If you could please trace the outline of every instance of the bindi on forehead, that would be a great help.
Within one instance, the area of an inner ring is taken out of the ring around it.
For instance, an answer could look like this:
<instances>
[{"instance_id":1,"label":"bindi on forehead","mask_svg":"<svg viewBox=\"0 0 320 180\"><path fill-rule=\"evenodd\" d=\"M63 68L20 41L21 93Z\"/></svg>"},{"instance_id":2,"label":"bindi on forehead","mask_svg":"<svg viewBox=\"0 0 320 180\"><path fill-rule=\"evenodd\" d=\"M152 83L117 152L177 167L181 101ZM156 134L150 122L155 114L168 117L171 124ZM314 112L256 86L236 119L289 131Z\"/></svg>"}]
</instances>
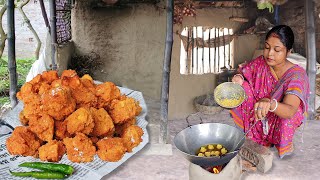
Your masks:
<instances>
[{"instance_id":1,"label":"bindi on forehead","mask_svg":"<svg viewBox=\"0 0 320 180\"><path fill-rule=\"evenodd\" d=\"M275 33L271 33L271 37L274 37L279 39L281 37L279 35Z\"/></svg>"}]
</instances>

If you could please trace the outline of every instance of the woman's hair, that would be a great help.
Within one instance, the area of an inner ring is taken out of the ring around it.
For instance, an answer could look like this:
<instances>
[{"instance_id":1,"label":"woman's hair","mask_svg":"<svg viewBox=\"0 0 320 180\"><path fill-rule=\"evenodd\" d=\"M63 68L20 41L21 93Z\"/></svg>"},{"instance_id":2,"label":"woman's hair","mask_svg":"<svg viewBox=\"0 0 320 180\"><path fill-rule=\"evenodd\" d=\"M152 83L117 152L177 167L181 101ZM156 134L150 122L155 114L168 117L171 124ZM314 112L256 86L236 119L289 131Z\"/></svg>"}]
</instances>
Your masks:
<instances>
[{"instance_id":1,"label":"woman's hair","mask_svg":"<svg viewBox=\"0 0 320 180\"><path fill-rule=\"evenodd\" d=\"M294 42L294 34L292 30L289 26L283 25L279 25L274 27L267 33L265 41L266 40L271 36L273 36L279 38L280 40L284 45L287 49L288 52L291 48L292 49Z\"/></svg>"}]
</instances>

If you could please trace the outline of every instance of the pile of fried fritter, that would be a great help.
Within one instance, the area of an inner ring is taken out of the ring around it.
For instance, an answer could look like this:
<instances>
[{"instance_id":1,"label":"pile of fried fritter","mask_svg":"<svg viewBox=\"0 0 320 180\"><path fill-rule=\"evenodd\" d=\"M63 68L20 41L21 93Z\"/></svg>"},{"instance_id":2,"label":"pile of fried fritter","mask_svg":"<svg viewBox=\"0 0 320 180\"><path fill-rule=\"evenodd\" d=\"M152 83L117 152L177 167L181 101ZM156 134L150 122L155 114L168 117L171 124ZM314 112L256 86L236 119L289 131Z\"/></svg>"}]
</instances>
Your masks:
<instances>
[{"instance_id":1,"label":"pile of fried fritter","mask_svg":"<svg viewBox=\"0 0 320 180\"><path fill-rule=\"evenodd\" d=\"M93 80L88 74L80 78L74 70L64 70L59 78L57 71L47 71L38 75L29 82L25 83L17 94L18 99L24 103L24 108L19 115L21 123L25 126L20 126L16 127L11 136L7 139L6 144L9 153L13 155L31 156L38 157L43 161L58 162L65 153L70 161L75 162L92 162L96 153L103 161L115 162L120 160L126 152L132 152L133 148L139 145L142 140L143 130L136 123L135 117L139 115L142 109L136 100L121 94L119 89L113 82L107 82L100 84L95 84Z\"/></svg>"}]
</instances>

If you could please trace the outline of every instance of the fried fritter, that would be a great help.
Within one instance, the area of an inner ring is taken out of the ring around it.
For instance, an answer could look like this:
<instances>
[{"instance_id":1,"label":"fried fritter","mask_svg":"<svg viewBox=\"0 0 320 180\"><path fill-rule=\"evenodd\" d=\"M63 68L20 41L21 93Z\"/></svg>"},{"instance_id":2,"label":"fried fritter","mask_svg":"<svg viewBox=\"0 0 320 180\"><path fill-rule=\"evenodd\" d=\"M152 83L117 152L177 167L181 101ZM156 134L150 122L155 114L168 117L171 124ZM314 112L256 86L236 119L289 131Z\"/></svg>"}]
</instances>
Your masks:
<instances>
[{"instance_id":1,"label":"fried fritter","mask_svg":"<svg viewBox=\"0 0 320 180\"><path fill-rule=\"evenodd\" d=\"M63 139L63 143L65 144L67 151L67 155L69 160L73 162L79 162L77 163L84 162L89 162L93 161L94 157L94 156L96 153L96 149L92 142L85 134L81 133L77 133L75 137L73 138L67 138Z\"/></svg>"},{"instance_id":2,"label":"fried fritter","mask_svg":"<svg viewBox=\"0 0 320 180\"><path fill-rule=\"evenodd\" d=\"M115 99L119 98L121 94L119 89L114 83L110 82L105 82L105 83L97 85L96 88L96 96L99 97L99 104L98 102L99 108L104 107L110 103L113 99Z\"/></svg>"},{"instance_id":3,"label":"fried fritter","mask_svg":"<svg viewBox=\"0 0 320 180\"><path fill-rule=\"evenodd\" d=\"M78 77L78 76L75 70L69 69L68 70L64 70L61 75L61 78L66 77Z\"/></svg>"},{"instance_id":4,"label":"fried fritter","mask_svg":"<svg viewBox=\"0 0 320 180\"><path fill-rule=\"evenodd\" d=\"M82 76L81 79L82 80L89 80L92 84L93 82L93 78L88 74L86 74Z\"/></svg>"},{"instance_id":5,"label":"fried fritter","mask_svg":"<svg viewBox=\"0 0 320 180\"><path fill-rule=\"evenodd\" d=\"M69 116L66 118L67 124L67 130L71 135L76 133L79 132L83 133L87 135L91 133L92 132L95 125L94 126L94 121L90 111L84 108L79 108Z\"/></svg>"},{"instance_id":6,"label":"fried fritter","mask_svg":"<svg viewBox=\"0 0 320 180\"><path fill-rule=\"evenodd\" d=\"M59 78L58 74L56 70L49 70L51 71L47 71L43 72L41 76L42 76L43 81L48 82L46 83L50 84L54 81L59 79Z\"/></svg>"},{"instance_id":7,"label":"fried fritter","mask_svg":"<svg viewBox=\"0 0 320 180\"><path fill-rule=\"evenodd\" d=\"M59 140L62 140L67 137L71 137L70 133L68 133L67 128L67 121L65 120L63 121L56 121L54 122L55 126L55 138Z\"/></svg>"},{"instance_id":8,"label":"fried fritter","mask_svg":"<svg viewBox=\"0 0 320 180\"><path fill-rule=\"evenodd\" d=\"M91 136L93 137L89 137L93 144L94 145L96 146L96 144L99 140L99 138L95 136Z\"/></svg>"},{"instance_id":9,"label":"fried fritter","mask_svg":"<svg viewBox=\"0 0 320 180\"><path fill-rule=\"evenodd\" d=\"M132 149L137 146L142 142L142 138L141 138L143 134L144 134L142 129L138 126L137 125L133 125L128 127L122 132L121 138L123 138L124 142L125 145L128 151L128 152L132 152Z\"/></svg>"},{"instance_id":10,"label":"fried fritter","mask_svg":"<svg viewBox=\"0 0 320 180\"><path fill-rule=\"evenodd\" d=\"M39 149L39 156L40 160L45 161L53 162L57 162L60 161L66 150L62 142L61 141L53 140L47 143L48 144L42 145Z\"/></svg>"},{"instance_id":11,"label":"fried fritter","mask_svg":"<svg viewBox=\"0 0 320 180\"><path fill-rule=\"evenodd\" d=\"M33 89L33 85L31 83L27 82L21 87L21 88L19 92L17 92L17 95L16 95L18 99L24 102L25 97L26 97L31 94L34 94Z\"/></svg>"},{"instance_id":12,"label":"fried fritter","mask_svg":"<svg viewBox=\"0 0 320 180\"><path fill-rule=\"evenodd\" d=\"M30 119L29 122L29 129L36 134L38 138L44 141L49 141L53 139L54 131L54 122L53 118L46 114L43 114L41 118L37 119Z\"/></svg>"},{"instance_id":13,"label":"fried fritter","mask_svg":"<svg viewBox=\"0 0 320 180\"><path fill-rule=\"evenodd\" d=\"M41 142L32 131L30 131L27 127L23 126L19 126L14 129L14 130L12 134L6 141L6 146L8 150L8 152L12 155L32 156L37 156L38 154L38 149L40 146Z\"/></svg>"},{"instance_id":14,"label":"fried fritter","mask_svg":"<svg viewBox=\"0 0 320 180\"><path fill-rule=\"evenodd\" d=\"M58 79L56 80L51 83L51 87L55 87L53 88L58 87L62 86L62 80L60 79Z\"/></svg>"},{"instance_id":15,"label":"fried fritter","mask_svg":"<svg viewBox=\"0 0 320 180\"><path fill-rule=\"evenodd\" d=\"M52 86L47 83L42 83L39 89L38 95L41 95L50 90L51 87Z\"/></svg>"},{"instance_id":16,"label":"fried fritter","mask_svg":"<svg viewBox=\"0 0 320 180\"><path fill-rule=\"evenodd\" d=\"M17 94L17 98L23 102L24 106L23 112L20 112L19 118L22 123L22 124L27 125L28 121L32 118L36 118L40 117L41 111L41 104L40 97L38 94L34 93L32 89L33 85L29 83L27 83L23 85L21 89Z\"/></svg>"},{"instance_id":17,"label":"fried fritter","mask_svg":"<svg viewBox=\"0 0 320 180\"><path fill-rule=\"evenodd\" d=\"M131 119L122 124L116 124L115 127L115 135L119 137L122 135L124 130L128 127L132 125L135 125L136 123L136 119L134 118Z\"/></svg>"},{"instance_id":18,"label":"fried fritter","mask_svg":"<svg viewBox=\"0 0 320 180\"><path fill-rule=\"evenodd\" d=\"M62 78L62 85L70 87L72 93L72 97L76 100L77 106L77 108L83 107L88 108L92 107L96 107L97 101L98 103L98 99L95 95L95 91L94 87L87 87L84 85L90 86L90 84L89 83L83 84L82 81L84 82L87 80L79 80L81 79L77 76L70 77L66 76L65 76L63 77Z\"/></svg>"},{"instance_id":19,"label":"fried fritter","mask_svg":"<svg viewBox=\"0 0 320 180\"><path fill-rule=\"evenodd\" d=\"M127 149L126 148L124 144L122 139L115 137L117 138L112 138L102 139L97 142L97 148L98 146L97 155L98 155L100 159L105 160L103 161L115 162L119 161L124 155Z\"/></svg>"},{"instance_id":20,"label":"fried fritter","mask_svg":"<svg viewBox=\"0 0 320 180\"><path fill-rule=\"evenodd\" d=\"M20 99L24 104L24 109L20 112L19 116L20 122L24 125L28 125L29 120L31 119L35 119L39 118L42 111L41 112L41 107L40 96L32 92L32 86L30 83L26 83L21 90L17 95L18 99Z\"/></svg>"},{"instance_id":21,"label":"fried fritter","mask_svg":"<svg viewBox=\"0 0 320 180\"><path fill-rule=\"evenodd\" d=\"M93 80L91 76L87 74L86 74L80 78L82 84L92 92L95 94L96 89L96 85L95 85Z\"/></svg>"},{"instance_id":22,"label":"fried fritter","mask_svg":"<svg viewBox=\"0 0 320 180\"><path fill-rule=\"evenodd\" d=\"M137 116L141 113L142 109L143 108L139 105L139 101L133 100L135 101L136 111L135 116ZM134 99L125 95L121 95L118 99L118 100L123 101L127 99L128 98Z\"/></svg>"},{"instance_id":23,"label":"fried fritter","mask_svg":"<svg viewBox=\"0 0 320 180\"><path fill-rule=\"evenodd\" d=\"M81 82L80 83L80 79L76 72L77 71L71 70L64 70L61 75L60 79L61 79L63 85L66 86L71 87L69 88L74 89L78 88Z\"/></svg>"},{"instance_id":24,"label":"fried fritter","mask_svg":"<svg viewBox=\"0 0 320 180\"><path fill-rule=\"evenodd\" d=\"M24 116L24 114L23 110L19 113L19 117L21 124L26 126L27 124L28 126L29 119Z\"/></svg>"},{"instance_id":25,"label":"fried fritter","mask_svg":"<svg viewBox=\"0 0 320 180\"><path fill-rule=\"evenodd\" d=\"M74 111L76 107L76 103L74 99L72 98L70 89L67 87L61 86L57 86L59 87L54 87L52 88L41 96L42 110L56 120L62 120L69 115Z\"/></svg>"},{"instance_id":26,"label":"fried fritter","mask_svg":"<svg viewBox=\"0 0 320 180\"><path fill-rule=\"evenodd\" d=\"M27 96L25 96L23 100L24 104L23 114L27 119L36 118L40 117L40 114L42 114L41 103L41 99L39 95L31 93Z\"/></svg>"},{"instance_id":27,"label":"fried fritter","mask_svg":"<svg viewBox=\"0 0 320 180\"><path fill-rule=\"evenodd\" d=\"M39 74L30 81L29 80L30 85L31 83L33 87L33 92L36 93L38 93L40 87L43 82L43 80L41 74Z\"/></svg>"},{"instance_id":28,"label":"fried fritter","mask_svg":"<svg viewBox=\"0 0 320 180\"><path fill-rule=\"evenodd\" d=\"M120 100L116 99L112 101L110 106L109 107L109 111L108 111L113 120L114 123L117 124L122 124L131 119L135 117L138 112L141 111L140 108L140 106L137 106L137 102L133 98L129 97L126 98L122 100Z\"/></svg>"},{"instance_id":29,"label":"fried fritter","mask_svg":"<svg viewBox=\"0 0 320 180\"><path fill-rule=\"evenodd\" d=\"M98 110L94 108L90 108L90 111L94 120L94 124L95 124L92 132L91 133L92 136L105 137L111 134L113 135L115 128L113 122L111 118L105 109L101 108Z\"/></svg>"},{"instance_id":30,"label":"fried fritter","mask_svg":"<svg viewBox=\"0 0 320 180\"><path fill-rule=\"evenodd\" d=\"M17 94L17 98L23 102L24 104L23 116L19 116L25 118L20 120L23 122L27 122L29 118L37 118L40 116L41 112L41 101L40 97L36 92L35 94L33 86L32 84L27 82L22 86L20 90Z\"/></svg>"}]
</instances>

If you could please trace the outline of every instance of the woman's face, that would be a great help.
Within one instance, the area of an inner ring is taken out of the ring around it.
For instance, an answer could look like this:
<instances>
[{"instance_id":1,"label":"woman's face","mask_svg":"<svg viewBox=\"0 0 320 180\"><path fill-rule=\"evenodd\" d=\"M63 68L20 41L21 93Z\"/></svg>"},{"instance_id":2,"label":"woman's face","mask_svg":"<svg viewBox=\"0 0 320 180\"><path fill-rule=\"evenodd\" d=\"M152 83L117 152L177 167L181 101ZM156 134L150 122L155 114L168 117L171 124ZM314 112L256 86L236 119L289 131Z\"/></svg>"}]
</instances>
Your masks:
<instances>
[{"instance_id":1,"label":"woman's face","mask_svg":"<svg viewBox=\"0 0 320 180\"><path fill-rule=\"evenodd\" d=\"M288 55L287 49L280 40L280 39L271 35L265 42L264 53L263 52L266 61L269 66L275 66L280 65L285 63L287 55Z\"/></svg>"}]
</instances>

